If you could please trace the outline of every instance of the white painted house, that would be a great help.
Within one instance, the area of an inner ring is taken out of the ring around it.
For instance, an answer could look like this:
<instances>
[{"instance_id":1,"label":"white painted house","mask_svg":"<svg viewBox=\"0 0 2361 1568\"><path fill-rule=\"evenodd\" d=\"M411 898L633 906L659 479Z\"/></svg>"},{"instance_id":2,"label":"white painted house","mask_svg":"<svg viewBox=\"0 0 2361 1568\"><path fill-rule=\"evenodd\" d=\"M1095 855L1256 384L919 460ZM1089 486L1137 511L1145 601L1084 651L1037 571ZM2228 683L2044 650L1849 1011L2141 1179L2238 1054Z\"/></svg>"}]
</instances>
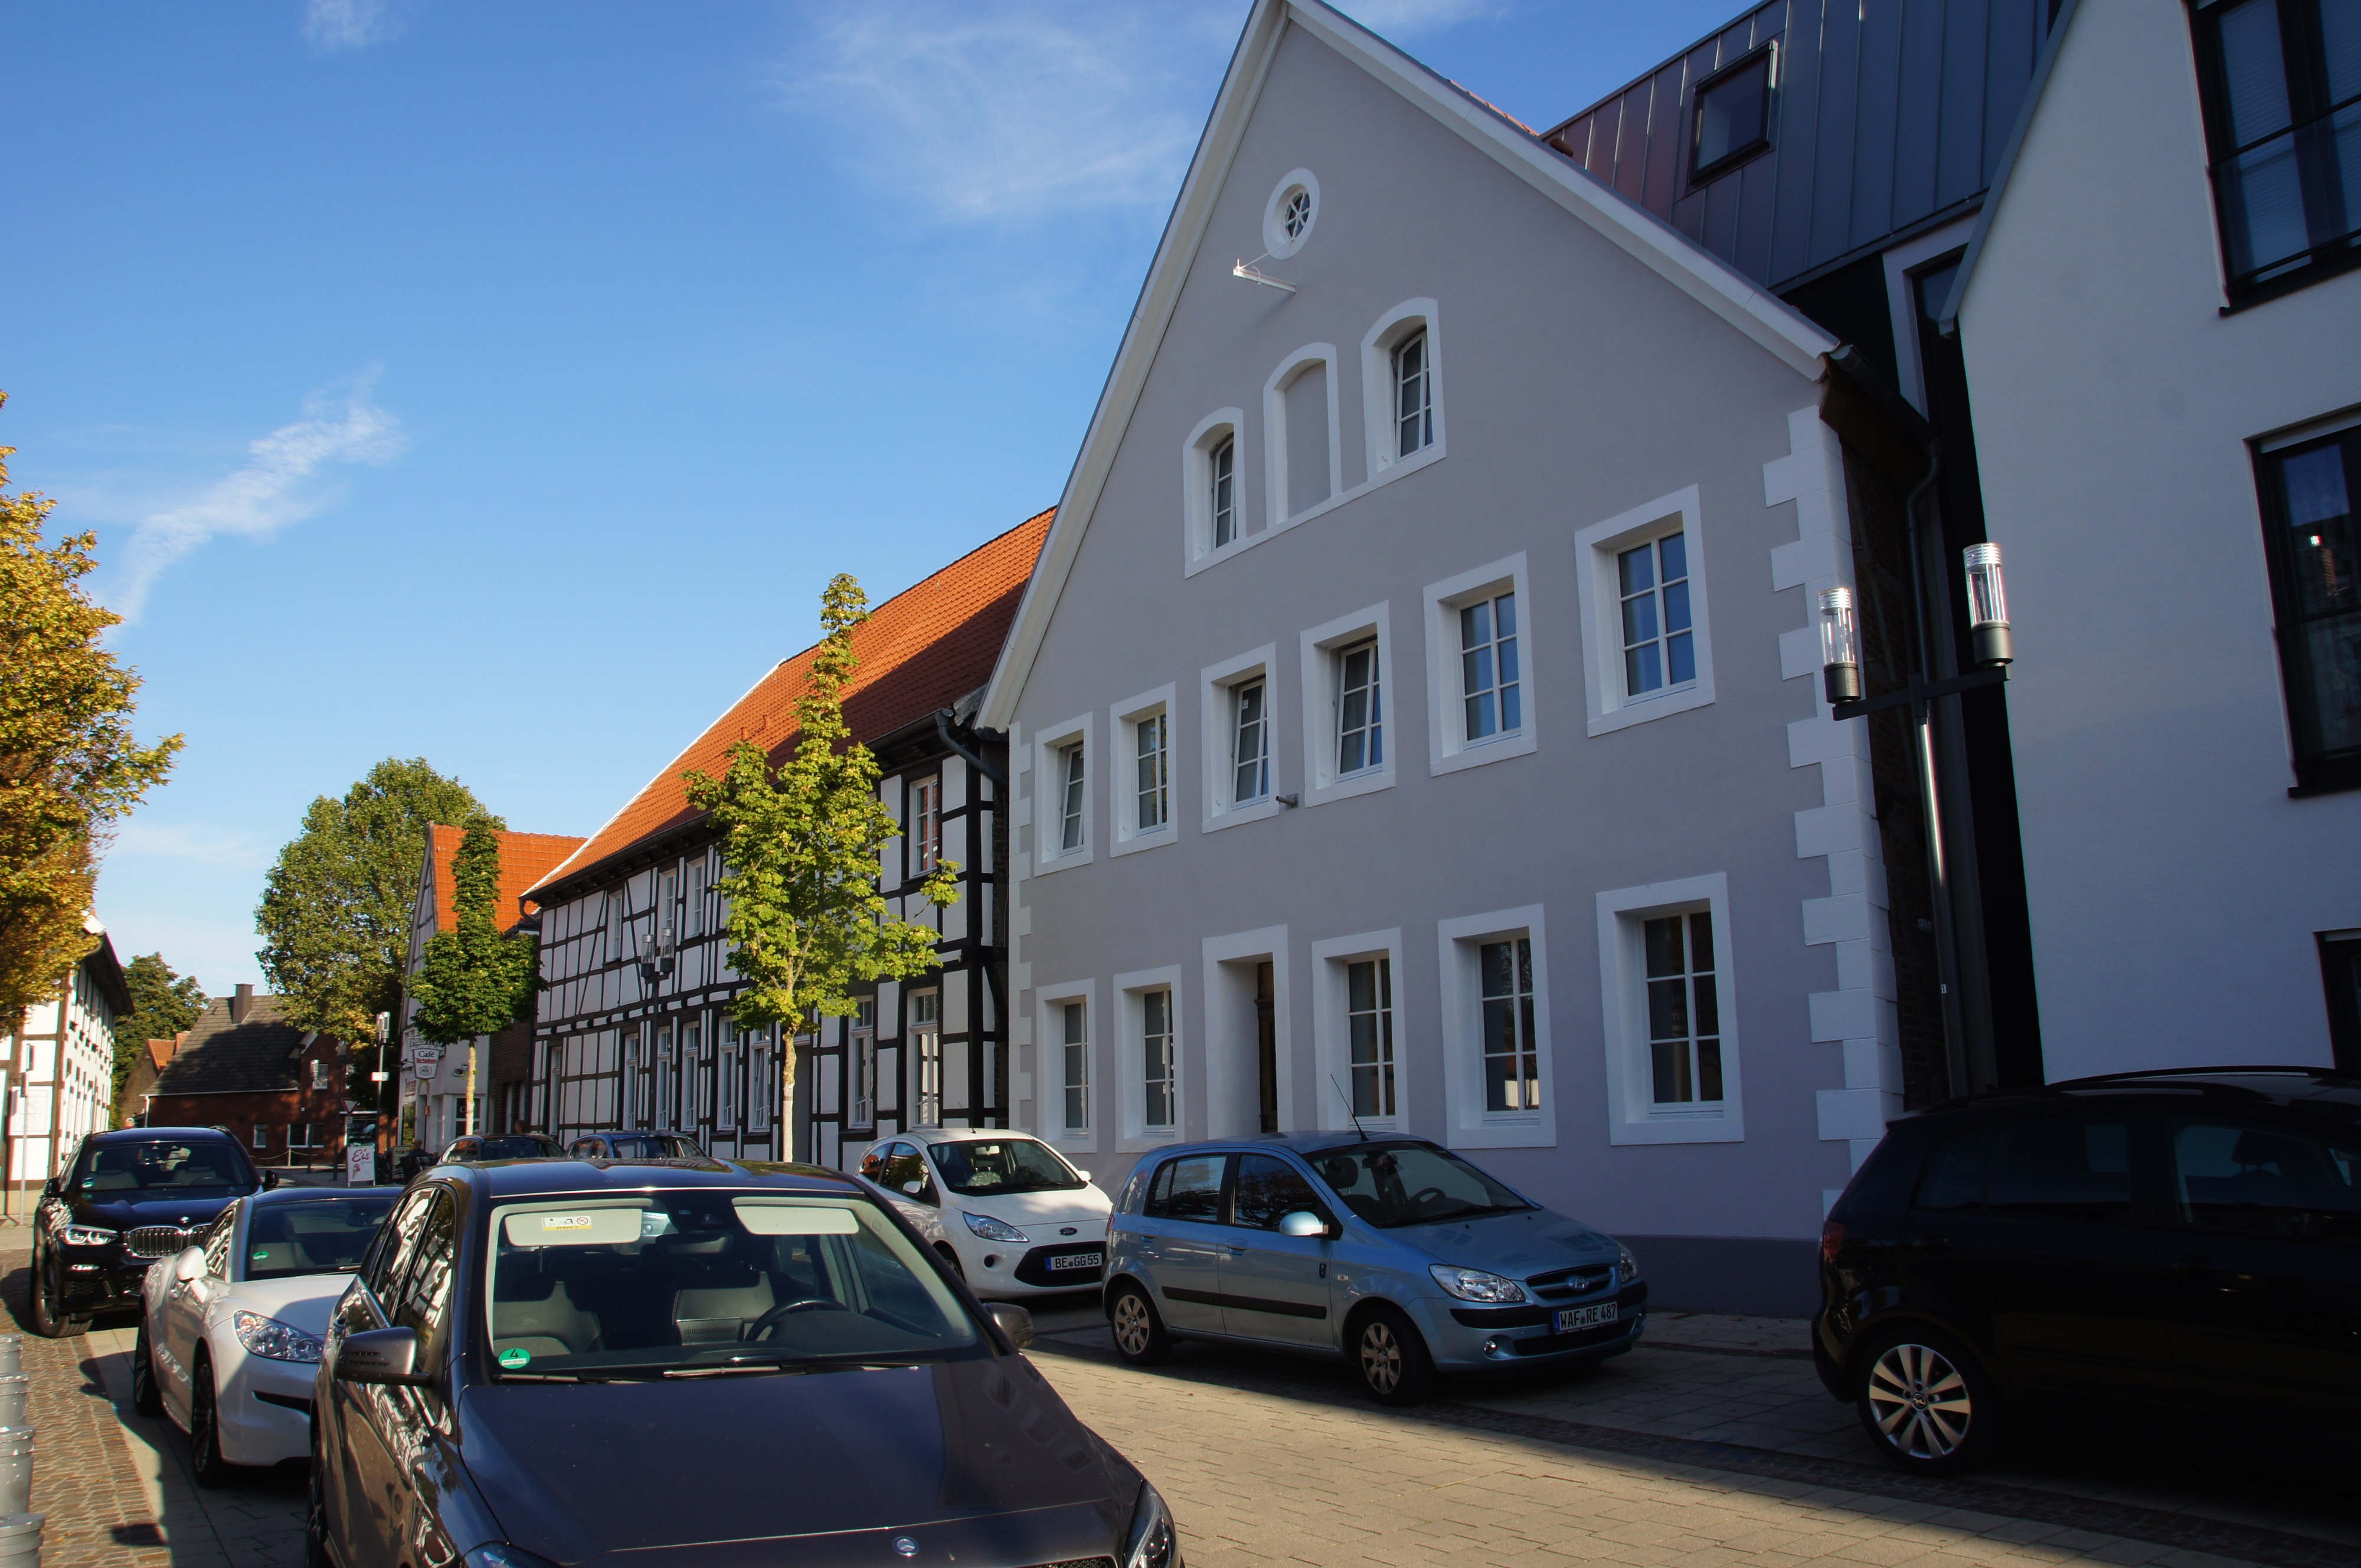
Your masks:
<instances>
[{"instance_id":1,"label":"white painted house","mask_svg":"<svg viewBox=\"0 0 2361 1568\"><path fill-rule=\"evenodd\" d=\"M91 949L62 976L52 994L27 1009L8 1043L5 1064L6 1162L11 1184L37 1187L67 1166L83 1137L108 1128L112 1118L114 1022L132 1010L123 971L105 928L93 917L83 927L93 940Z\"/></svg>"}]
</instances>

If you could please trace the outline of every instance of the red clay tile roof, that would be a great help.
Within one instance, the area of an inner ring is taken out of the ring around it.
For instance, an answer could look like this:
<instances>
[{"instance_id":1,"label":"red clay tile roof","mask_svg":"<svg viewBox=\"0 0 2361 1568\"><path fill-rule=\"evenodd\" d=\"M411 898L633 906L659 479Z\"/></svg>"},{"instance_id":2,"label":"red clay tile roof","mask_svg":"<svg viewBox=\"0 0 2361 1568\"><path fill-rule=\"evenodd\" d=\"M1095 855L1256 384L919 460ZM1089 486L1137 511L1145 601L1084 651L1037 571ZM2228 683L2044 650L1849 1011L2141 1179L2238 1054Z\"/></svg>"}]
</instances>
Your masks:
<instances>
[{"instance_id":1,"label":"red clay tile roof","mask_svg":"<svg viewBox=\"0 0 2361 1568\"><path fill-rule=\"evenodd\" d=\"M187 1031L182 1031L174 1037L163 1039L150 1038L146 1041L146 1047L154 1067L159 1070L170 1061L177 1048L181 1038L185 1036Z\"/></svg>"},{"instance_id":2,"label":"red clay tile roof","mask_svg":"<svg viewBox=\"0 0 2361 1568\"><path fill-rule=\"evenodd\" d=\"M502 930L512 929L519 920L519 898L586 842L580 837L502 831L500 835L500 872L496 910ZM465 833L462 828L437 825L429 828L429 850L434 869L437 932L456 929L456 884L451 866Z\"/></svg>"},{"instance_id":3,"label":"red clay tile roof","mask_svg":"<svg viewBox=\"0 0 2361 1568\"><path fill-rule=\"evenodd\" d=\"M858 663L843 703L852 734L866 742L953 703L987 683L1049 531L1053 512L1044 511L876 607L852 637ZM719 774L731 747L745 739L763 744L774 760L787 752L797 740L795 709L818 645L779 663L679 755L571 858L541 880L541 886L569 877L699 815L687 806L682 774L692 770Z\"/></svg>"}]
</instances>

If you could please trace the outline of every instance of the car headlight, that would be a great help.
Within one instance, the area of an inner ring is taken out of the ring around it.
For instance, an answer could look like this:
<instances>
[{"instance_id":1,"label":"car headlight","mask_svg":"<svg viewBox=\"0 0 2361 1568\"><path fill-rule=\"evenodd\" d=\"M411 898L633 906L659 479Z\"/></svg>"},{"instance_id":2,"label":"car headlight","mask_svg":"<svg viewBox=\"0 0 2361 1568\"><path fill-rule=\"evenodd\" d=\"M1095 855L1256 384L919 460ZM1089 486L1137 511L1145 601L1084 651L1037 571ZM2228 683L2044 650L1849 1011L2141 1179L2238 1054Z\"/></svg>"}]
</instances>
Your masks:
<instances>
[{"instance_id":1,"label":"car headlight","mask_svg":"<svg viewBox=\"0 0 2361 1568\"><path fill-rule=\"evenodd\" d=\"M251 1311L238 1310L233 1315L233 1328L239 1341L248 1353L263 1358L290 1362L316 1363L322 1359L322 1341L297 1328Z\"/></svg>"},{"instance_id":2,"label":"car headlight","mask_svg":"<svg viewBox=\"0 0 2361 1568\"><path fill-rule=\"evenodd\" d=\"M1125 1568L1173 1568L1179 1560L1177 1532L1167 1506L1152 1485L1144 1482L1126 1541Z\"/></svg>"},{"instance_id":3,"label":"car headlight","mask_svg":"<svg viewBox=\"0 0 2361 1568\"><path fill-rule=\"evenodd\" d=\"M479 1547L467 1553L465 1559L466 1568L555 1568L546 1559L508 1543L494 1543Z\"/></svg>"},{"instance_id":4,"label":"car headlight","mask_svg":"<svg viewBox=\"0 0 2361 1568\"><path fill-rule=\"evenodd\" d=\"M1637 1280L1640 1275L1640 1266L1636 1258L1628 1247L1619 1244L1619 1258L1617 1280L1618 1285L1628 1285Z\"/></svg>"},{"instance_id":5,"label":"car headlight","mask_svg":"<svg viewBox=\"0 0 2361 1568\"><path fill-rule=\"evenodd\" d=\"M1495 1304L1519 1302L1527 1299L1523 1287L1516 1281L1486 1271L1435 1264L1429 1269L1433 1278L1450 1295L1460 1299Z\"/></svg>"},{"instance_id":6,"label":"car headlight","mask_svg":"<svg viewBox=\"0 0 2361 1568\"><path fill-rule=\"evenodd\" d=\"M68 1245L95 1247L112 1245L118 1239L118 1233L112 1229L88 1225L70 1223L63 1227L60 1234L63 1243Z\"/></svg>"},{"instance_id":7,"label":"car headlight","mask_svg":"<svg viewBox=\"0 0 2361 1568\"><path fill-rule=\"evenodd\" d=\"M962 1212L962 1217L970 1230L980 1238L999 1243L1023 1245L1028 1243L1028 1237L1020 1230L998 1219Z\"/></svg>"}]
</instances>

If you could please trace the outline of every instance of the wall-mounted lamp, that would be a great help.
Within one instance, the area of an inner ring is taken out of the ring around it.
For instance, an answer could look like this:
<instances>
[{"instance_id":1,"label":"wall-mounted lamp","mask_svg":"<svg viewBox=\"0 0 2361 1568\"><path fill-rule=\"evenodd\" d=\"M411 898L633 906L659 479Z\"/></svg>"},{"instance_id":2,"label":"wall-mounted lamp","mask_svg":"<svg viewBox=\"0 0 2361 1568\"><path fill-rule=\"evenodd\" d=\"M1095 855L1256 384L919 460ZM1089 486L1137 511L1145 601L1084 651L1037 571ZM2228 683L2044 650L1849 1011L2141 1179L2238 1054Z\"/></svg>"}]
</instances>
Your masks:
<instances>
[{"instance_id":1,"label":"wall-mounted lamp","mask_svg":"<svg viewBox=\"0 0 2361 1568\"><path fill-rule=\"evenodd\" d=\"M1826 696L1830 705L1858 700L1861 696L1859 639L1851 590L1841 586L1824 590L1819 597L1820 611L1819 625Z\"/></svg>"},{"instance_id":2,"label":"wall-mounted lamp","mask_svg":"<svg viewBox=\"0 0 2361 1568\"><path fill-rule=\"evenodd\" d=\"M1995 543L1984 543L1967 546L1963 551L1970 625L1974 662L1980 665L2005 665L2013 661L2013 645L2004 594L2001 547Z\"/></svg>"}]
</instances>

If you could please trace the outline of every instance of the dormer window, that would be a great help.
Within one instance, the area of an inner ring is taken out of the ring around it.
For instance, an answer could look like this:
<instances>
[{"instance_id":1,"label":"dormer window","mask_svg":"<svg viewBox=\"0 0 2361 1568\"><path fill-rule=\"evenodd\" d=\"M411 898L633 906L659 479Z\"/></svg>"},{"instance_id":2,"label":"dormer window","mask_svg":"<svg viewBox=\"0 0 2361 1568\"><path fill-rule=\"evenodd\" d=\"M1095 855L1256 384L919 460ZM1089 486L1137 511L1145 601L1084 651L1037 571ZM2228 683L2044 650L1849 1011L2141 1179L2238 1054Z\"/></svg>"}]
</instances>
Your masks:
<instances>
[{"instance_id":1,"label":"dormer window","mask_svg":"<svg viewBox=\"0 0 2361 1568\"><path fill-rule=\"evenodd\" d=\"M1775 49L1767 47L1700 82L1695 93L1691 182L1703 182L1770 147L1771 112L1775 64Z\"/></svg>"}]
</instances>

